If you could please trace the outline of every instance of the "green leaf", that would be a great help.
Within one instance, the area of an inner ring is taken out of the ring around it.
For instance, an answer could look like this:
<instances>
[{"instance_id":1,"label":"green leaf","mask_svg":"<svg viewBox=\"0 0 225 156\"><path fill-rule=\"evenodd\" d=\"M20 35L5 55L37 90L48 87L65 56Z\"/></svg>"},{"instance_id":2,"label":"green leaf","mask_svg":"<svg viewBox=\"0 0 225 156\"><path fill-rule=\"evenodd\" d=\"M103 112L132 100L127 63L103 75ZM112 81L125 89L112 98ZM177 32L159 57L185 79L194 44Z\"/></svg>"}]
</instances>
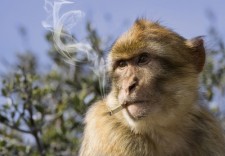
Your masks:
<instances>
[{"instance_id":1,"label":"green leaf","mask_svg":"<svg viewBox=\"0 0 225 156\"><path fill-rule=\"evenodd\" d=\"M1 140L0 143L0 147L3 147L7 145L7 142L5 140Z\"/></svg>"},{"instance_id":2,"label":"green leaf","mask_svg":"<svg viewBox=\"0 0 225 156\"><path fill-rule=\"evenodd\" d=\"M34 106L38 112L43 113L44 113L44 109L45 111L44 107L43 107L40 105L36 105Z\"/></svg>"},{"instance_id":3,"label":"green leaf","mask_svg":"<svg viewBox=\"0 0 225 156\"><path fill-rule=\"evenodd\" d=\"M7 97L7 92L3 87L2 91L2 95L6 97Z\"/></svg>"},{"instance_id":4,"label":"green leaf","mask_svg":"<svg viewBox=\"0 0 225 156\"><path fill-rule=\"evenodd\" d=\"M11 118L13 119L15 116L15 112L13 112L15 111L11 112Z\"/></svg>"},{"instance_id":5,"label":"green leaf","mask_svg":"<svg viewBox=\"0 0 225 156\"><path fill-rule=\"evenodd\" d=\"M4 116L0 114L0 122L4 123L9 121L8 120L5 116Z\"/></svg>"}]
</instances>

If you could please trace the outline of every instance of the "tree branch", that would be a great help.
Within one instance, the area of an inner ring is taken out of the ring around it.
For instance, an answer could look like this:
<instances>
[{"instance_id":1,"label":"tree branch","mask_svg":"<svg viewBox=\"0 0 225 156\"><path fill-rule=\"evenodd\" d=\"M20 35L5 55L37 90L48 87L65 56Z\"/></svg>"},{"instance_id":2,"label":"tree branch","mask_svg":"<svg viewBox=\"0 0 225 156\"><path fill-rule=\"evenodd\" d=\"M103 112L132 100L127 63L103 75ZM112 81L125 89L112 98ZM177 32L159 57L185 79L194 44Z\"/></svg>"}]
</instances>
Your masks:
<instances>
[{"instance_id":1,"label":"tree branch","mask_svg":"<svg viewBox=\"0 0 225 156\"><path fill-rule=\"evenodd\" d=\"M1 122L1 124L3 124L8 127L23 133L31 134L33 133L29 130L25 130L18 127L14 125L11 125L6 122Z\"/></svg>"}]
</instances>

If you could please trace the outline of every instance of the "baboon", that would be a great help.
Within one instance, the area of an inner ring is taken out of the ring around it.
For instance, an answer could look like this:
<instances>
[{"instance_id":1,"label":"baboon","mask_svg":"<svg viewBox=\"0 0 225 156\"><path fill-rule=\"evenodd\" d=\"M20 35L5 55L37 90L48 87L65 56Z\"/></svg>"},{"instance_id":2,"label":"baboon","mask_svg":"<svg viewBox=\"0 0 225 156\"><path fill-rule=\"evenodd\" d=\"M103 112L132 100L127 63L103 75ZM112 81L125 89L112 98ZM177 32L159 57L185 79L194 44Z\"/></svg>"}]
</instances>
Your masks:
<instances>
[{"instance_id":1,"label":"baboon","mask_svg":"<svg viewBox=\"0 0 225 156\"><path fill-rule=\"evenodd\" d=\"M144 19L137 19L134 24L129 30L116 40L112 47L107 59L107 68L109 77L111 80L111 88L109 93L106 98L97 102L90 107L86 115L84 135L80 151L80 156L225 156L225 144L223 131L217 120L203 107L202 102L199 97L199 75L203 69L205 61L205 54L204 43L202 37L198 37L191 39L186 39L173 31L159 24L159 22L154 22Z\"/></svg>"}]
</instances>

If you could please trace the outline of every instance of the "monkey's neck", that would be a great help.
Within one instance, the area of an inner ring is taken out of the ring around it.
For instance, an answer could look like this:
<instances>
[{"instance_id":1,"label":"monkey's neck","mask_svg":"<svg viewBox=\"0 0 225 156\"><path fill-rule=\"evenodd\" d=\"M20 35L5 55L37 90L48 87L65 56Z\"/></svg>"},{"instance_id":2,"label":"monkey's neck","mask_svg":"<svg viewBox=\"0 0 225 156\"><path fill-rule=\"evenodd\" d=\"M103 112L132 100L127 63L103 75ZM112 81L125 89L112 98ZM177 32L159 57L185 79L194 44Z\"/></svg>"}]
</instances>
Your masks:
<instances>
[{"instance_id":1,"label":"monkey's neck","mask_svg":"<svg viewBox=\"0 0 225 156\"><path fill-rule=\"evenodd\" d=\"M144 148L140 145L148 145L147 149L149 149L150 154L152 149L156 151L154 155L159 155L160 149L154 149L156 144L158 148L160 148L171 153L180 149L183 149L183 147L187 147L185 137L189 133L185 130L189 129L183 127L191 127L193 124L190 118L190 114L188 113L181 118L177 116L177 120L172 122L172 120L168 123L164 125L160 123L143 120L137 122L136 129L132 128L127 122L121 118L122 113L120 112L116 114L111 116L107 113L108 109L105 103L102 103L94 106L97 111L90 111L88 118L92 119L92 123L89 123L88 128L93 132L94 136L92 137L98 138L96 143L93 144L94 147L96 145L94 144L105 143L97 147L101 146L101 149L107 150L108 147L113 147L113 149L122 148L116 145L123 145L124 147L131 146L130 142L132 142L132 146L137 147ZM129 153L124 153L120 155L129 155ZM136 143L134 138L140 141ZM133 150L134 153L139 150ZM137 124L142 124L141 126ZM142 126L145 124L147 126ZM148 141L151 140L151 143Z\"/></svg>"},{"instance_id":2,"label":"monkey's neck","mask_svg":"<svg viewBox=\"0 0 225 156\"><path fill-rule=\"evenodd\" d=\"M136 134L145 134L152 135L152 133L159 133L164 130L167 131L171 130L173 132L179 129L183 129L184 124L189 124L189 117L192 112L196 111L197 107L199 107L198 105L194 106L195 105L189 105L189 106L174 110L170 110L165 112L158 112L154 114L151 114L148 116L139 120L134 120L128 116L123 116L125 115L121 112L115 114L116 118L117 121L123 120L122 124L126 125L130 130Z\"/></svg>"}]
</instances>

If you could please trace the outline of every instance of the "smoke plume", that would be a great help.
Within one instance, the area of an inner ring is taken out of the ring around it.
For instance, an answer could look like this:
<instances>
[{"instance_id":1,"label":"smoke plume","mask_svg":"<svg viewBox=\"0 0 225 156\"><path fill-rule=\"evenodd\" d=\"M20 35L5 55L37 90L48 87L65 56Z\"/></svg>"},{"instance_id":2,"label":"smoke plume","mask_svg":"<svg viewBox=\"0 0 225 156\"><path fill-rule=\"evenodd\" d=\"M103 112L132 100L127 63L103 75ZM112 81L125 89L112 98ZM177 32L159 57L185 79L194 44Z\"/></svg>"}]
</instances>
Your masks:
<instances>
[{"instance_id":1,"label":"smoke plume","mask_svg":"<svg viewBox=\"0 0 225 156\"><path fill-rule=\"evenodd\" d=\"M76 25L80 20L80 19L84 17L84 13L80 10L74 10L66 11L65 13L61 13L62 11L62 7L65 5L71 5L74 3L68 0L45 0L45 3L44 8L47 12L47 16L46 20L42 22L43 27L52 32L54 44L60 54L64 57L65 61L71 64L76 65L76 63L81 61L82 60L78 57L74 58L72 54L76 53L81 56L85 56L89 59L88 60L92 65L91 69L92 69L94 73L98 76L100 88L104 89L105 83L105 62L103 58L99 58L97 54L93 49L90 44L86 43L83 43L75 40L71 33L71 31ZM67 39L66 43L62 41L62 37ZM104 90L103 93L104 95Z\"/></svg>"}]
</instances>

